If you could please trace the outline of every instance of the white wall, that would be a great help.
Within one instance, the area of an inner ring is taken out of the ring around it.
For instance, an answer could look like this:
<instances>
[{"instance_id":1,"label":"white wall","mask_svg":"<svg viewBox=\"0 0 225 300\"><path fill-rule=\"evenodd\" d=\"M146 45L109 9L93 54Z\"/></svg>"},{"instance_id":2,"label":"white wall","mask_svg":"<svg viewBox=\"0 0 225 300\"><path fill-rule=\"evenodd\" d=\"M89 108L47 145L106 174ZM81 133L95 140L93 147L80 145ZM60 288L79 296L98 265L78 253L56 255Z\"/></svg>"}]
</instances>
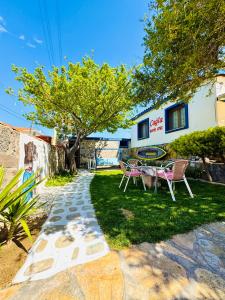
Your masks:
<instances>
[{"instance_id":1,"label":"white wall","mask_svg":"<svg viewBox=\"0 0 225 300\"><path fill-rule=\"evenodd\" d=\"M216 89L216 93L217 97L223 94L225 94L225 76L217 76Z\"/></svg>"},{"instance_id":2,"label":"white wall","mask_svg":"<svg viewBox=\"0 0 225 300\"><path fill-rule=\"evenodd\" d=\"M41 179L45 178L48 174L49 157L50 145L44 141L34 137L32 137L26 134L20 133L19 150L19 169L25 167L24 162L25 154L25 150L24 145L30 142L33 142L36 147L37 156L36 157L33 161L33 171L35 172L39 169L41 168ZM37 190L41 189L41 187L44 183L39 186L38 186Z\"/></svg>"},{"instance_id":3,"label":"white wall","mask_svg":"<svg viewBox=\"0 0 225 300\"><path fill-rule=\"evenodd\" d=\"M164 106L157 110L153 110L141 116L135 120L136 124L132 126L131 133L131 147L140 147L152 145L158 145L170 142L182 135L198 130L203 130L217 125L216 116L216 102L217 96L215 83L212 87L211 83L210 85L204 85L197 91L188 105L188 110L189 128L181 130L168 133L165 133L165 109L175 103L168 103ZM149 123L151 123L151 120L155 120L159 117L163 118L163 122L159 124L156 128L162 126L162 129L154 132L150 132L148 139L144 139L140 140L137 139L137 123L144 119L149 118Z\"/></svg>"}]
</instances>

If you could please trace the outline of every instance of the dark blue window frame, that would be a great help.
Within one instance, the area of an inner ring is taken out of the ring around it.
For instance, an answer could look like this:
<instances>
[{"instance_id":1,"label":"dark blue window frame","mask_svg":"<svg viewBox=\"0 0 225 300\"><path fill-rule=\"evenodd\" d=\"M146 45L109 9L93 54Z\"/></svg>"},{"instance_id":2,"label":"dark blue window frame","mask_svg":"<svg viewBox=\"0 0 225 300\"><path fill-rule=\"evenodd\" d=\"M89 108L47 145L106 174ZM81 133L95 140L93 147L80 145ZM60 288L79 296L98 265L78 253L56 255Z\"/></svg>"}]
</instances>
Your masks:
<instances>
[{"instance_id":1,"label":"dark blue window frame","mask_svg":"<svg viewBox=\"0 0 225 300\"><path fill-rule=\"evenodd\" d=\"M177 103L165 109L165 133L168 133L177 131L189 128L189 119L188 108L188 104L181 103ZM173 108L173 110L180 107L180 106L184 106L185 110L185 125L182 127L174 129L169 129L169 113Z\"/></svg>"},{"instance_id":2,"label":"dark blue window frame","mask_svg":"<svg viewBox=\"0 0 225 300\"><path fill-rule=\"evenodd\" d=\"M149 138L149 118L147 118L141 121L137 124L137 136L138 140L146 139ZM147 124L148 129L147 132L147 136L145 137L141 137L141 131L140 126L144 124Z\"/></svg>"}]
</instances>

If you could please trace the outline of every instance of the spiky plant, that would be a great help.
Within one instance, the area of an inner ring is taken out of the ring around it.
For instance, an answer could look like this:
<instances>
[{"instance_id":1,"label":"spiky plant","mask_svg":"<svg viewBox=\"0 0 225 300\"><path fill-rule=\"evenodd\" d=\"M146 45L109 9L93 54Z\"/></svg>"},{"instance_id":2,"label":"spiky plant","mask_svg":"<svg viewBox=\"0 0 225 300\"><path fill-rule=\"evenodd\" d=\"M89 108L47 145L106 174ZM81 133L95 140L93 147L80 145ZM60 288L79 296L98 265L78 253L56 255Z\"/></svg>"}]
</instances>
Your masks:
<instances>
[{"instance_id":1,"label":"spiky plant","mask_svg":"<svg viewBox=\"0 0 225 300\"><path fill-rule=\"evenodd\" d=\"M39 196L37 196L28 201L27 196L40 182L36 182L37 178L36 174L31 175L31 177L27 180L24 183L20 184L20 179L24 171L23 169L20 169L11 181L1 190L0 195L0 222L3 223L6 230L6 240L8 241L12 240L15 236L19 229L23 229L23 230L32 242L31 234L27 222L27 217L33 213L37 208L36 204ZM0 190L3 184L4 176L4 168L0 166Z\"/></svg>"}]
</instances>

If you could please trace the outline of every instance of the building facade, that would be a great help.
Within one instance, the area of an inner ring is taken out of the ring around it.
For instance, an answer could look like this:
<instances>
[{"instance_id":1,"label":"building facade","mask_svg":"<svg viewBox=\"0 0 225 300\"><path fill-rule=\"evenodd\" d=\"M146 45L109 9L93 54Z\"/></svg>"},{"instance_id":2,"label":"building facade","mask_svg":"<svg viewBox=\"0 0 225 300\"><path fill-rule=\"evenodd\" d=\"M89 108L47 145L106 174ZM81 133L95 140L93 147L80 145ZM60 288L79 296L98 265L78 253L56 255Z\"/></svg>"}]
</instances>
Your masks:
<instances>
[{"instance_id":1,"label":"building facade","mask_svg":"<svg viewBox=\"0 0 225 300\"><path fill-rule=\"evenodd\" d=\"M131 132L131 148L136 148L155 145L154 146L166 144L171 142L180 136L194 131L207 129L211 127L220 126L225 126L225 75L221 75L216 77L216 82L213 84L206 84L201 86L196 92L188 104L182 102L182 101L175 103L167 103L158 109L154 109L153 107L148 108L132 119L136 122L132 127Z\"/></svg>"},{"instance_id":2,"label":"building facade","mask_svg":"<svg viewBox=\"0 0 225 300\"><path fill-rule=\"evenodd\" d=\"M83 167L87 168L89 162L92 159L97 167L103 167L118 166L120 159L129 157L130 139L116 139L93 137L87 137L81 142L79 151L77 151L76 156L76 162L78 167ZM76 138L70 138L70 148L74 143Z\"/></svg>"}]
</instances>

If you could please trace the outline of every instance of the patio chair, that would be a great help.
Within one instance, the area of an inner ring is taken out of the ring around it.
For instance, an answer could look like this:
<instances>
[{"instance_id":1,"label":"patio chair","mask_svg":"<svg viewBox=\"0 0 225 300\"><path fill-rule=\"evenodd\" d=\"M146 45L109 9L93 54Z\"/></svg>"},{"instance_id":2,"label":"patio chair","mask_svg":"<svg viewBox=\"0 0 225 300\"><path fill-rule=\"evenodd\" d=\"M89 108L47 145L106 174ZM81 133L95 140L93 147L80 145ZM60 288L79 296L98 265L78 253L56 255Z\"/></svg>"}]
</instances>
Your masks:
<instances>
[{"instance_id":1,"label":"patio chair","mask_svg":"<svg viewBox=\"0 0 225 300\"><path fill-rule=\"evenodd\" d=\"M142 172L136 169L133 169L127 164L122 161L119 162L122 172L123 170L123 176L120 183L119 188L121 187L123 182L126 177L127 179L124 189L124 193L126 191L127 187L128 184L131 177L135 179L141 177L144 189L146 192L146 189L144 181Z\"/></svg>"},{"instance_id":2,"label":"patio chair","mask_svg":"<svg viewBox=\"0 0 225 300\"><path fill-rule=\"evenodd\" d=\"M132 166L136 166L135 167L139 165L143 165L141 161L137 159L130 159L127 161L128 165Z\"/></svg>"},{"instance_id":3,"label":"patio chair","mask_svg":"<svg viewBox=\"0 0 225 300\"><path fill-rule=\"evenodd\" d=\"M167 181L172 198L173 201L176 201L173 190L173 186L175 185L175 182L179 182L184 181L185 184L192 199L193 198L194 198L193 194L187 180L185 176L185 172L189 162L187 161L189 160L175 160L175 161L168 163L165 167L160 170L157 171L157 178L159 178L163 179ZM157 185L157 181L155 184ZM171 168L172 166L172 170Z\"/></svg>"},{"instance_id":4,"label":"patio chair","mask_svg":"<svg viewBox=\"0 0 225 300\"><path fill-rule=\"evenodd\" d=\"M129 159L127 162L128 166L129 165L131 169L131 171L137 167L139 166L143 166L144 165L141 160L135 159ZM135 177L133 177L133 181L135 185L136 184L137 186L137 182Z\"/></svg>"}]
</instances>

